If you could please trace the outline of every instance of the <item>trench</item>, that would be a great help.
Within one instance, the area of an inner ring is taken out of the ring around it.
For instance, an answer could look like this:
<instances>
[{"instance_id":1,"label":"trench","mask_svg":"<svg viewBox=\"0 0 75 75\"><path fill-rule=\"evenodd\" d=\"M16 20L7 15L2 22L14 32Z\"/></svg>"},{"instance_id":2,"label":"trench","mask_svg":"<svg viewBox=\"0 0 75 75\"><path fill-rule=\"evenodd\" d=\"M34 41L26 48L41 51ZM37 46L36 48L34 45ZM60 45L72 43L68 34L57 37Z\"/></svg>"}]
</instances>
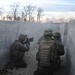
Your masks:
<instances>
[{"instance_id":1,"label":"trench","mask_svg":"<svg viewBox=\"0 0 75 75\"><path fill-rule=\"evenodd\" d=\"M23 33L28 35L28 37L34 37L34 41L35 42L31 43L31 47L30 51L26 53L24 59L25 59L28 66L26 67L28 68L21 68L17 69L15 68L12 70L8 69L8 74L6 75L33 75L33 74L37 67L37 62L35 58L36 58L37 48L38 50L38 44L36 44L36 43L43 34L43 31L46 29L51 28L55 33L55 31L59 31L61 34L62 41L65 47L65 55L61 57L61 61L62 61L60 69L53 75L75 75L75 69L74 65L75 60L74 56L75 56L74 52L75 46L75 38L74 34L75 28L75 21L71 21L71 22L64 24L66 23L60 24L55 23L53 24L43 24L39 23L27 22L18 22L4 21L0 21L0 35L1 33L0 40L0 68L2 67L10 60L9 51L11 45L15 39L18 39L19 34Z\"/></svg>"}]
</instances>

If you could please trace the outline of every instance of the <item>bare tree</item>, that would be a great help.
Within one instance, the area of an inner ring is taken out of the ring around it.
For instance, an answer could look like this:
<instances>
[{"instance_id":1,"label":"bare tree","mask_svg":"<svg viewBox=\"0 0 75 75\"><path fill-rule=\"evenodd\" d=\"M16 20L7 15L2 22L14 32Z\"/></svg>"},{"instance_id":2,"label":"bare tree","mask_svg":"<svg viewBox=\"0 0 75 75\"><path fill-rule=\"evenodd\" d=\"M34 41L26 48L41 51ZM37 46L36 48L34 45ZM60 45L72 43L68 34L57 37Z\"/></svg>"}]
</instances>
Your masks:
<instances>
[{"instance_id":1,"label":"bare tree","mask_svg":"<svg viewBox=\"0 0 75 75\"><path fill-rule=\"evenodd\" d=\"M21 16L22 16L22 20L25 21L27 20L28 10L27 6L24 6L23 9Z\"/></svg>"},{"instance_id":2,"label":"bare tree","mask_svg":"<svg viewBox=\"0 0 75 75\"><path fill-rule=\"evenodd\" d=\"M29 21L31 21L32 15L36 7L34 6L28 5L27 8L27 14L29 18Z\"/></svg>"},{"instance_id":3,"label":"bare tree","mask_svg":"<svg viewBox=\"0 0 75 75\"><path fill-rule=\"evenodd\" d=\"M0 8L0 17L3 13L2 8Z\"/></svg>"},{"instance_id":4,"label":"bare tree","mask_svg":"<svg viewBox=\"0 0 75 75\"><path fill-rule=\"evenodd\" d=\"M75 19L73 17L69 17L69 21L71 21Z\"/></svg>"},{"instance_id":5,"label":"bare tree","mask_svg":"<svg viewBox=\"0 0 75 75\"><path fill-rule=\"evenodd\" d=\"M11 7L14 19L15 20L16 20L18 12L18 10L20 3L14 3L11 5L9 6Z\"/></svg>"},{"instance_id":6,"label":"bare tree","mask_svg":"<svg viewBox=\"0 0 75 75\"><path fill-rule=\"evenodd\" d=\"M37 11L37 21L41 22L40 21L40 20L43 10L42 8L38 8Z\"/></svg>"},{"instance_id":7,"label":"bare tree","mask_svg":"<svg viewBox=\"0 0 75 75\"><path fill-rule=\"evenodd\" d=\"M63 17L59 19L59 22L63 23L65 20Z\"/></svg>"},{"instance_id":8,"label":"bare tree","mask_svg":"<svg viewBox=\"0 0 75 75\"><path fill-rule=\"evenodd\" d=\"M4 12L4 9L1 5L0 10L0 17L2 20L2 16Z\"/></svg>"},{"instance_id":9,"label":"bare tree","mask_svg":"<svg viewBox=\"0 0 75 75\"><path fill-rule=\"evenodd\" d=\"M20 21L21 17L20 19L20 16L17 16L16 19L18 21Z\"/></svg>"},{"instance_id":10,"label":"bare tree","mask_svg":"<svg viewBox=\"0 0 75 75\"><path fill-rule=\"evenodd\" d=\"M33 12L34 12L36 7L31 5L27 5L29 6L24 6L23 8L22 15L21 15L23 20L26 21L28 17L29 21L31 21Z\"/></svg>"},{"instance_id":11,"label":"bare tree","mask_svg":"<svg viewBox=\"0 0 75 75\"><path fill-rule=\"evenodd\" d=\"M24 12L22 10L21 14L21 18L23 22L24 20Z\"/></svg>"},{"instance_id":12,"label":"bare tree","mask_svg":"<svg viewBox=\"0 0 75 75\"><path fill-rule=\"evenodd\" d=\"M12 20L12 16L8 14L6 16L7 20Z\"/></svg>"}]
</instances>

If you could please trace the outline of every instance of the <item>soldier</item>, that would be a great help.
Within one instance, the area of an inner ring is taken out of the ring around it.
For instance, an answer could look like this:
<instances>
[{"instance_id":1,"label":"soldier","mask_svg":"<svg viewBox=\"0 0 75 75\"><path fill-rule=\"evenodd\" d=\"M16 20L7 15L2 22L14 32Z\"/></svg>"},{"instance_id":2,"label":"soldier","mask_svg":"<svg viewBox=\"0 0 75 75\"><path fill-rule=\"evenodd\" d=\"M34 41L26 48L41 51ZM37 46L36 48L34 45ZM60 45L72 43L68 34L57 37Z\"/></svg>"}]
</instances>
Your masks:
<instances>
[{"instance_id":1,"label":"soldier","mask_svg":"<svg viewBox=\"0 0 75 75\"><path fill-rule=\"evenodd\" d=\"M25 42L27 39L27 35L22 34L20 35L18 40L14 40L16 41L11 45L10 49L11 57L11 61L13 65L13 66L20 67L25 67L23 68L27 67L27 65L25 61L23 59L25 52L29 51L29 45L27 44L26 46Z\"/></svg>"},{"instance_id":2,"label":"soldier","mask_svg":"<svg viewBox=\"0 0 75 75\"><path fill-rule=\"evenodd\" d=\"M38 50L39 50L36 55L36 59L38 62L38 68L37 69L34 73L34 75L53 75L56 70L58 69L60 61L58 53L59 49L58 51L59 48L57 48L55 40L51 39L52 34L49 30L45 30L44 33L44 39L39 42L39 46ZM60 52L59 51L59 53L60 53Z\"/></svg>"},{"instance_id":3,"label":"soldier","mask_svg":"<svg viewBox=\"0 0 75 75\"><path fill-rule=\"evenodd\" d=\"M60 60L60 56L64 55L65 51L64 53L64 45L63 45L61 40L61 36L60 32L56 32L53 34L54 40L56 43L56 44L58 51L59 59L58 60L60 61L59 66L60 66L61 60Z\"/></svg>"}]
</instances>

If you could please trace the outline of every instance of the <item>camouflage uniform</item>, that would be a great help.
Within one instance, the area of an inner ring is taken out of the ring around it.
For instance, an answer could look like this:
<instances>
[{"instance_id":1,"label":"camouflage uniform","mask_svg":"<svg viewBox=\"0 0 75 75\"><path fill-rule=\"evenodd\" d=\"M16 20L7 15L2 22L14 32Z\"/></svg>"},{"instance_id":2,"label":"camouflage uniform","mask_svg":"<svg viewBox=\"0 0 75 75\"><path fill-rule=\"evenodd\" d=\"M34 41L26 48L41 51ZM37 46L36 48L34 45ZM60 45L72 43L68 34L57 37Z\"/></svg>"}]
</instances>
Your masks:
<instances>
[{"instance_id":1,"label":"camouflage uniform","mask_svg":"<svg viewBox=\"0 0 75 75\"><path fill-rule=\"evenodd\" d=\"M60 62L60 58L58 53L60 53L60 49L57 45L56 41L51 39L52 34L50 33L46 34L48 33L44 33L44 36L45 38L39 42L39 49L37 50L39 50L36 55L36 59L38 62L38 67L36 71L35 70L34 75L53 75L56 70L57 72L57 70L59 67ZM46 31L44 32L49 32L47 31ZM62 55L63 55L63 54L61 51ZM49 35L49 36L48 37L48 35Z\"/></svg>"},{"instance_id":2,"label":"camouflage uniform","mask_svg":"<svg viewBox=\"0 0 75 75\"><path fill-rule=\"evenodd\" d=\"M20 35L18 40L14 40L16 41L11 45L10 49L11 57L11 62L12 62L14 66L19 67L26 67L28 65L24 62L23 58L26 51L29 51L29 46L25 46L24 44L25 38L26 40L27 35L22 34Z\"/></svg>"},{"instance_id":3,"label":"camouflage uniform","mask_svg":"<svg viewBox=\"0 0 75 75\"><path fill-rule=\"evenodd\" d=\"M53 34L54 40L56 43L59 51L59 55L64 55L65 51L64 53L64 45L63 45L61 40L61 36L59 32L56 32Z\"/></svg>"},{"instance_id":4,"label":"camouflage uniform","mask_svg":"<svg viewBox=\"0 0 75 75\"><path fill-rule=\"evenodd\" d=\"M60 61L59 66L60 66L61 60L60 60L60 56L64 55L65 51L64 53L64 45L63 45L61 40L61 36L60 32L55 32L53 35L55 43L56 43L56 46L58 50L59 59L58 60Z\"/></svg>"}]
</instances>

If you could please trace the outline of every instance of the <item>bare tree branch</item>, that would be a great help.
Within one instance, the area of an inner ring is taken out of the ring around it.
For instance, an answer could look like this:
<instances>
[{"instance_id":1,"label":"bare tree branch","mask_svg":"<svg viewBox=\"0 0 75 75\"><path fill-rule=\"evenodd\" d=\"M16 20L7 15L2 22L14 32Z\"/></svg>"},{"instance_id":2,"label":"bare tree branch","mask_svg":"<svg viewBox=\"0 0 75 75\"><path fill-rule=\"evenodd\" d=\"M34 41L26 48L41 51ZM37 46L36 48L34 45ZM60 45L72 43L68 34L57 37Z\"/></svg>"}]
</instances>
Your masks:
<instances>
[{"instance_id":1,"label":"bare tree branch","mask_svg":"<svg viewBox=\"0 0 75 75\"><path fill-rule=\"evenodd\" d=\"M0 17L3 13L3 7L0 7Z\"/></svg>"},{"instance_id":2,"label":"bare tree branch","mask_svg":"<svg viewBox=\"0 0 75 75\"><path fill-rule=\"evenodd\" d=\"M43 10L42 8L38 8L37 11L37 21L41 21L40 20Z\"/></svg>"},{"instance_id":3,"label":"bare tree branch","mask_svg":"<svg viewBox=\"0 0 75 75\"><path fill-rule=\"evenodd\" d=\"M34 6L28 5L27 8L27 13L29 17L29 22L31 20L32 16L33 13L36 7Z\"/></svg>"},{"instance_id":4,"label":"bare tree branch","mask_svg":"<svg viewBox=\"0 0 75 75\"><path fill-rule=\"evenodd\" d=\"M9 6L11 7L14 19L15 21L18 13L18 9L20 5L20 3L14 3L11 5Z\"/></svg>"}]
</instances>

